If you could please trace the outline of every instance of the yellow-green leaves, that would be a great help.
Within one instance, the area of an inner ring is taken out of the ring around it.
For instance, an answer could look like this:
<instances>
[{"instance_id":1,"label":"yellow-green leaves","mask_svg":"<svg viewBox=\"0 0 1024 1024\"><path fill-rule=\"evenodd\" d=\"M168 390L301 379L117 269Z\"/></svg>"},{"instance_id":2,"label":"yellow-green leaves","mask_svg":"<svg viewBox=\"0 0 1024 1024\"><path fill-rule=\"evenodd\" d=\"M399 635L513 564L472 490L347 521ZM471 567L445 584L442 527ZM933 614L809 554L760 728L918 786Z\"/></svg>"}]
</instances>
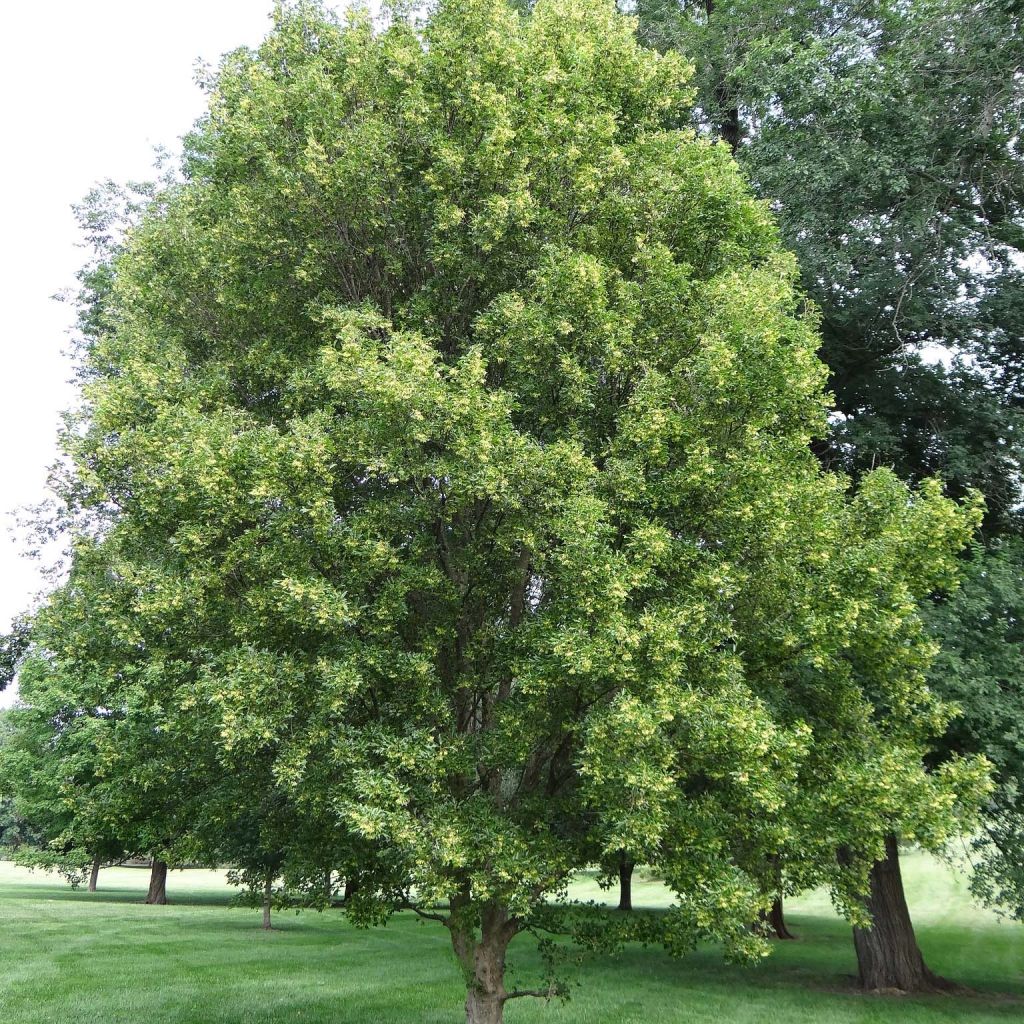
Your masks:
<instances>
[{"instance_id":1,"label":"yellow-green leaves","mask_svg":"<svg viewBox=\"0 0 1024 1024\"><path fill-rule=\"evenodd\" d=\"M883 801L887 742L908 786L921 782L936 837L955 815L956 771L935 787L920 768L922 733L943 715L920 682L929 651L917 628L912 599L947 578L973 519L929 484L914 494L881 474L849 500L846 481L822 474L809 447L827 408L813 318L800 303L794 264L727 154L676 128L685 68L642 48L610 0L542 0L528 17L490 0L450 0L420 30L401 22L375 34L363 19L340 25L309 4L280 8L276 30L258 51L237 51L221 68L207 118L190 139L184 180L159 196L117 260L84 428L71 453L83 487L68 498L108 525L120 645L96 658L97 672L132 665L132 689L188 758L221 767L215 807L230 809L232 792L270 815L258 852L279 841L289 864L309 865L325 848L359 852L360 906L386 914L406 899L448 900L472 915L497 905L527 925L573 870L622 848L658 864L681 897L667 939L677 949L699 934L724 938L738 954L758 954L746 927L762 904L770 858L815 881L835 862L835 842L873 839L835 809L846 779L873 786L875 820L903 813L898 791ZM70 656L90 630L56 631L52 642Z\"/></svg>"}]
</instances>

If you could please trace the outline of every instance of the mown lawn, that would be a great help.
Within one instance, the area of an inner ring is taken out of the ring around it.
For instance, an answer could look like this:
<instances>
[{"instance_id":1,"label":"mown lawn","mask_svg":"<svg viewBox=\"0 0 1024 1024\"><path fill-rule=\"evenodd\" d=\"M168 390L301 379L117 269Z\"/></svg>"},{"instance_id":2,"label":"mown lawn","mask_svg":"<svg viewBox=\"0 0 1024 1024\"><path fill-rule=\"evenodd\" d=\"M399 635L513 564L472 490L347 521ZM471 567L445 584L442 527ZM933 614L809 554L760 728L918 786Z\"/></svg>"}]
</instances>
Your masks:
<instances>
[{"instance_id":1,"label":"mown lawn","mask_svg":"<svg viewBox=\"0 0 1024 1024\"><path fill-rule=\"evenodd\" d=\"M99 893L74 892L54 878L0 863L0 1021L4 1024L242 1024L285 1021L323 1024L455 1022L461 1019L462 985L441 927L403 914L381 929L359 932L334 913L280 914L271 934L258 929L258 912L227 906L232 894L216 872L172 872L169 882L170 907L142 906L148 872L136 869L106 869ZM931 859L916 854L905 859L908 896L930 966L978 991L971 997L886 998L863 996L850 989L855 963L848 929L833 913L825 896L817 894L791 903L789 920L800 941L778 944L775 955L756 968L728 968L710 947L678 962L655 950L630 948L612 957L589 957L573 972L578 983L568 1005L518 999L507 1007L508 1024L628 1024L710 1022L714 1024L849 1024L956 1021L1005 1022L1024 1020L1024 926L1001 921L968 903L962 881ZM526 938L514 943L510 959L525 983L537 961ZM634 899L636 905L663 906L666 897L658 884L637 880ZM583 899L603 895L585 878L576 890Z\"/></svg>"}]
</instances>

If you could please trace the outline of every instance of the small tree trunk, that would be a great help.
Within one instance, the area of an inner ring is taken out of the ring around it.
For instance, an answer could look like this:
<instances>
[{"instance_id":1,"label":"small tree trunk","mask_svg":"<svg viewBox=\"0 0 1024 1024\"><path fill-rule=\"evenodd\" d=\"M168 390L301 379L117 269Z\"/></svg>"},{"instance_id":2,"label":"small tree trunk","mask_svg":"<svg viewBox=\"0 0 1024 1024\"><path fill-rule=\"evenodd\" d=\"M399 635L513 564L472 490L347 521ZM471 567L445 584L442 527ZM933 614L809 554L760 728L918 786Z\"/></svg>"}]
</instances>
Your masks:
<instances>
[{"instance_id":1,"label":"small tree trunk","mask_svg":"<svg viewBox=\"0 0 1024 1024\"><path fill-rule=\"evenodd\" d=\"M884 860L876 861L870 872L870 890L866 908L872 919L871 928L854 928L853 933L861 986L868 991L896 990L906 992L922 992L954 989L953 983L932 973L925 964L916 940L903 889L896 836L890 835L885 839L886 855Z\"/></svg>"},{"instance_id":2,"label":"small tree trunk","mask_svg":"<svg viewBox=\"0 0 1024 1024\"><path fill-rule=\"evenodd\" d=\"M358 890L358 882L352 877L346 877L345 882L343 896L343 900L346 904L353 897Z\"/></svg>"},{"instance_id":3,"label":"small tree trunk","mask_svg":"<svg viewBox=\"0 0 1024 1024\"><path fill-rule=\"evenodd\" d=\"M94 894L97 890L98 878L101 864L99 856L95 856L93 861L88 886L88 891Z\"/></svg>"},{"instance_id":4,"label":"small tree trunk","mask_svg":"<svg viewBox=\"0 0 1024 1024\"><path fill-rule=\"evenodd\" d=\"M324 898L326 903L330 906L333 896L333 871L329 868L324 871Z\"/></svg>"},{"instance_id":5,"label":"small tree trunk","mask_svg":"<svg viewBox=\"0 0 1024 1024\"><path fill-rule=\"evenodd\" d=\"M507 998L504 982L505 956L508 945L517 930L504 907L493 902L482 909L480 940L476 941L475 930L452 927L452 944L467 977L466 1016L467 1024L502 1024L504 1004Z\"/></svg>"},{"instance_id":6,"label":"small tree trunk","mask_svg":"<svg viewBox=\"0 0 1024 1024\"><path fill-rule=\"evenodd\" d=\"M632 878L635 865L629 858L625 850L620 851L618 870L619 878L620 896L618 908L621 911L632 911Z\"/></svg>"},{"instance_id":7,"label":"small tree trunk","mask_svg":"<svg viewBox=\"0 0 1024 1024\"><path fill-rule=\"evenodd\" d=\"M785 922L783 900L779 895L773 902L771 909L762 916L762 924L765 935L774 937L780 940L793 940L797 937L790 932Z\"/></svg>"},{"instance_id":8,"label":"small tree trunk","mask_svg":"<svg viewBox=\"0 0 1024 1024\"><path fill-rule=\"evenodd\" d=\"M723 107L719 129L722 140L727 143L731 151L735 155L739 148L741 137L741 126L738 108L723 87L718 87L716 91L716 98Z\"/></svg>"},{"instance_id":9,"label":"small tree trunk","mask_svg":"<svg viewBox=\"0 0 1024 1024\"><path fill-rule=\"evenodd\" d=\"M796 938L788 929L785 922L782 891L784 881L781 860L778 855L773 855L768 858L768 862L773 878L776 894L769 912L761 912L757 932L765 937L773 937L780 940L792 940Z\"/></svg>"},{"instance_id":10,"label":"small tree trunk","mask_svg":"<svg viewBox=\"0 0 1024 1024\"><path fill-rule=\"evenodd\" d=\"M163 905L167 904L166 886L168 867L166 862L154 859L152 863L151 876L148 893L145 901L146 905Z\"/></svg>"},{"instance_id":11,"label":"small tree trunk","mask_svg":"<svg viewBox=\"0 0 1024 1024\"><path fill-rule=\"evenodd\" d=\"M715 100L719 108L719 120L718 128L721 139L728 144L731 152L735 155L739 147L742 133L739 111L735 96L731 94L726 84L724 71L720 71L714 89ZM709 20L714 17L717 0L704 0L705 11Z\"/></svg>"},{"instance_id":12,"label":"small tree trunk","mask_svg":"<svg viewBox=\"0 0 1024 1024\"><path fill-rule=\"evenodd\" d=\"M273 876L268 874L265 880L262 907L262 930L272 930L271 911L271 904Z\"/></svg>"}]
</instances>

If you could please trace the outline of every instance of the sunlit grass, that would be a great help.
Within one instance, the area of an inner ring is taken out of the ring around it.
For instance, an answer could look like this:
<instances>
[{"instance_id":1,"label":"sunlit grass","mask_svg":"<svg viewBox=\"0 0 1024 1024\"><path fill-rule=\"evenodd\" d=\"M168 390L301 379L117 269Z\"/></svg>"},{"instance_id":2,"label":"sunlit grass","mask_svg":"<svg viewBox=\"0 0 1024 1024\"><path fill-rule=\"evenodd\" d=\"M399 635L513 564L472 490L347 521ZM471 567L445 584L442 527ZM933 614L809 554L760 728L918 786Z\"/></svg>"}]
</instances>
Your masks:
<instances>
[{"instance_id":1,"label":"sunlit grass","mask_svg":"<svg viewBox=\"0 0 1024 1024\"><path fill-rule=\"evenodd\" d=\"M258 929L258 912L228 906L232 893L218 872L172 872L169 882L170 907L142 906L148 875L143 869L105 869L97 894L71 890L56 878L0 864L0 1018L3 1024L260 1024L283 1021L340 1024L372 1022L452 1022L461 1019L462 983L441 927L402 914L384 929L356 931L336 913L279 914L269 935ZM855 966L848 927L836 918L824 894L814 894L789 904L789 920L800 941L778 944L775 955L756 968L729 968L710 947L679 962L654 949L629 948L612 957L587 957L569 972L577 983L567 1005L520 1000L508 1005L508 1023L543 1021L555 1024L647 1024L651 1022L733 1024L885 1022L1010 1022L1024 1019L1024 929L969 904L963 881L932 859L915 854L904 861L908 895L925 954L933 968L979 991L975 997L881 998L858 995L849 985ZM525 937L514 943L509 960L520 981L533 982L538 960ZM641 875L634 884L634 904L653 908L666 904L664 889ZM585 876L573 890L579 898L614 899Z\"/></svg>"}]
</instances>

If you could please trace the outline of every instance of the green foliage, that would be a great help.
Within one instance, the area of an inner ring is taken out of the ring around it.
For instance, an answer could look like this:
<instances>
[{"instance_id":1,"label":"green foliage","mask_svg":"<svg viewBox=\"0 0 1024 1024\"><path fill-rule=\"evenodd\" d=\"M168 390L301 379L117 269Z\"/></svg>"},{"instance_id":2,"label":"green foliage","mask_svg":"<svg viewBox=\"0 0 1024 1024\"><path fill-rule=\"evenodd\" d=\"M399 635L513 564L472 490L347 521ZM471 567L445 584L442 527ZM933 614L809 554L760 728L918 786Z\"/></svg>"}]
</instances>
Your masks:
<instances>
[{"instance_id":1,"label":"green foliage","mask_svg":"<svg viewBox=\"0 0 1024 1024\"><path fill-rule=\"evenodd\" d=\"M1024 236L1021 66L1024 50L1019 5L996 0L873 0L867 3L750 3L744 0L636 0L641 36L653 46L678 49L698 67L697 122L707 132L741 137L736 156L761 196L771 200L787 245L798 255L804 287L822 310L823 352L840 413L830 442L820 453L832 464L859 472L879 464L892 465L905 480L941 473L957 495L974 485L987 496L989 527L1019 529L1016 479L1022 459L1015 421L1019 404L1019 267ZM921 360L934 358L936 346L971 358L949 371ZM978 357L991 368L979 374Z\"/></svg>"},{"instance_id":2,"label":"green foliage","mask_svg":"<svg viewBox=\"0 0 1024 1024\"><path fill-rule=\"evenodd\" d=\"M31 823L26 820L16 811L13 800L9 797L0 797L0 850L5 854L14 853L25 847L38 847L43 839L34 829Z\"/></svg>"},{"instance_id":3,"label":"green foliage","mask_svg":"<svg viewBox=\"0 0 1024 1024\"><path fill-rule=\"evenodd\" d=\"M688 71L682 60L643 49L609 0L548 0L526 16L486 0L450 0L420 30L400 19L376 34L363 13L337 22L309 3L278 7L274 31L258 49L230 54L211 86L208 115L189 139L180 181L165 185L103 268L102 288L87 290L85 408L65 437L71 468L62 492L78 535L72 579L35 622L19 714L30 752L55 737L61 757L46 762L47 799L77 800L75 822L108 822L131 848L221 841L245 871L312 877L310 866L358 860L360 889L349 914L371 924L407 905L446 923L472 998L502 996L491 973L514 934L535 929L578 867L624 848L658 865L679 897L662 936L676 952L713 937L742 959L764 951L748 927L771 894L761 874L768 859L801 848L806 879L836 873L836 848L850 847L849 886L859 884L887 828L936 844L967 822L984 786L984 762L964 759L928 775L920 755L948 714L922 683L931 650L914 602L954 578L955 555L978 522L978 506L953 504L933 481L912 492L887 471L867 477L852 498L845 479L823 473L809 446L825 432L827 404L816 327L766 206L753 198L727 150L682 128Z\"/></svg>"},{"instance_id":4,"label":"green foliage","mask_svg":"<svg viewBox=\"0 0 1024 1024\"><path fill-rule=\"evenodd\" d=\"M19 664L27 649L29 641L29 624L25 619L20 619L15 622L11 633L0 636L0 692L4 689L13 681L16 676Z\"/></svg>"},{"instance_id":5,"label":"green foliage","mask_svg":"<svg viewBox=\"0 0 1024 1024\"><path fill-rule=\"evenodd\" d=\"M961 588L948 599L934 603L928 612L928 624L935 635L943 637L943 647L930 672L931 682L936 691L959 704L960 713L947 730L943 745L946 752L982 751L994 766L995 787L983 832L974 844L975 871L972 882L976 892L989 902L1005 907L1018 918L1024 916L1024 797L1020 784L1024 776L1024 725L1021 713L1024 703L1024 547L1019 539L1008 539L988 546L973 547Z\"/></svg>"}]
</instances>

